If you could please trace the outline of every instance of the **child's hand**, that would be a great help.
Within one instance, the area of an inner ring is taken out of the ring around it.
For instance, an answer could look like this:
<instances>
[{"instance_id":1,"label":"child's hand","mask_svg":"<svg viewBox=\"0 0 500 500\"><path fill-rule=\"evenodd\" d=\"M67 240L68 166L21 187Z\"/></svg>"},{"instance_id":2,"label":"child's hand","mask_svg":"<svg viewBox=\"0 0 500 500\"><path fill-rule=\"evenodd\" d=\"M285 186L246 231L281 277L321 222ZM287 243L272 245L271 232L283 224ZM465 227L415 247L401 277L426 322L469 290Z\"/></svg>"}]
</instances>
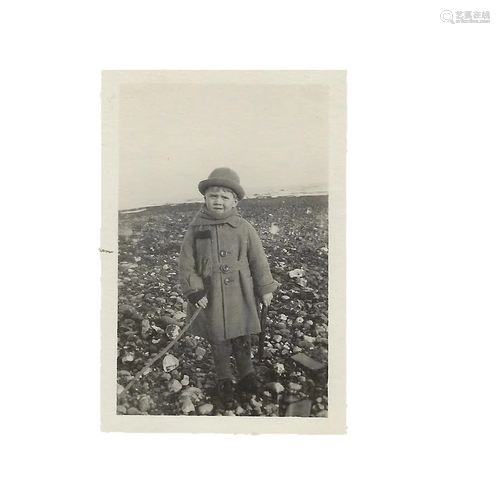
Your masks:
<instances>
[{"instance_id":1,"label":"child's hand","mask_svg":"<svg viewBox=\"0 0 500 500\"><path fill-rule=\"evenodd\" d=\"M261 299L262 303L267 307L270 305L273 298L273 293L267 293L269 294L264 294Z\"/></svg>"},{"instance_id":2,"label":"child's hand","mask_svg":"<svg viewBox=\"0 0 500 500\"><path fill-rule=\"evenodd\" d=\"M198 308L206 308L206 307L208 304L208 300L206 296L204 297L198 301L195 305Z\"/></svg>"},{"instance_id":3,"label":"child's hand","mask_svg":"<svg viewBox=\"0 0 500 500\"><path fill-rule=\"evenodd\" d=\"M198 308L200 307L204 308L206 307L208 303L208 299L205 295L205 291L203 290L196 290L196 291L188 295L187 299L196 307Z\"/></svg>"}]
</instances>

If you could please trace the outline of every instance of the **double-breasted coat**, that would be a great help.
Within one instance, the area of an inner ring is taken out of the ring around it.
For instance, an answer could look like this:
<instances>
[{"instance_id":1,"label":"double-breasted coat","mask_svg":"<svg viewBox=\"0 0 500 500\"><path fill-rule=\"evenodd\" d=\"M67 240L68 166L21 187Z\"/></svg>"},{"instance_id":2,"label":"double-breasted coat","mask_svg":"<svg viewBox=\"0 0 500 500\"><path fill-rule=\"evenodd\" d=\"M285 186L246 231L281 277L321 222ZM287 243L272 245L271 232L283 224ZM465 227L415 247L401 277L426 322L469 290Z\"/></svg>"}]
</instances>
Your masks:
<instances>
[{"instance_id":1,"label":"double-breasted coat","mask_svg":"<svg viewBox=\"0 0 500 500\"><path fill-rule=\"evenodd\" d=\"M189 225L181 247L179 262L179 271L181 288L185 296L200 290L204 290L208 299L208 306L200 312L192 327L192 332L211 341L229 339L260 332L260 324L257 306L258 297L276 290L278 284L273 278L259 237L254 227L237 213L236 209L231 210L229 214L223 218L214 218L203 208ZM196 308L188 301L187 320L191 317Z\"/></svg>"}]
</instances>

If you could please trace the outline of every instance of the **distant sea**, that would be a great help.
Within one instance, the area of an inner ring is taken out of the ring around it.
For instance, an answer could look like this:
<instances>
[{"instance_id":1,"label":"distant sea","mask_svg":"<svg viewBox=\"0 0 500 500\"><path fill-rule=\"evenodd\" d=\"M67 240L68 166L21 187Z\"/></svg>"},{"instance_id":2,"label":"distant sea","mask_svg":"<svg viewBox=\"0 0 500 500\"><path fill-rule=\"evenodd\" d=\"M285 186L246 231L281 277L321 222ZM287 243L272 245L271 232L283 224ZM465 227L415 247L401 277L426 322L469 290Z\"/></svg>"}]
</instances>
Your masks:
<instances>
[{"instance_id":1,"label":"distant sea","mask_svg":"<svg viewBox=\"0 0 500 500\"><path fill-rule=\"evenodd\" d=\"M328 195L328 188L324 186L310 186L308 187L292 187L284 189L264 191L258 193L252 192L248 192L245 197L246 198L250 199L262 197L269 197L292 196L296 197L303 196L320 196ZM120 210L123 213L131 213L148 208L148 207L168 205L176 205L188 203L202 203L201 195L196 198L162 203Z\"/></svg>"}]
</instances>

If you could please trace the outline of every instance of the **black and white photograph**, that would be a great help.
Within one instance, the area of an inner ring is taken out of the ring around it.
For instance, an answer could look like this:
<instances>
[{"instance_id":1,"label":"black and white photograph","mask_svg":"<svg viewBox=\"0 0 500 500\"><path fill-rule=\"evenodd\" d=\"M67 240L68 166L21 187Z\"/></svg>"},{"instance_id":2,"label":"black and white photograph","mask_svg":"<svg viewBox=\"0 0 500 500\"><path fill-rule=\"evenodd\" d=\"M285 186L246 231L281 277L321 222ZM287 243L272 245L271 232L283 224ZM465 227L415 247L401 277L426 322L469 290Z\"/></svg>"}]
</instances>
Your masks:
<instances>
[{"instance_id":1,"label":"black and white photograph","mask_svg":"<svg viewBox=\"0 0 500 500\"><path fill-rule=\"evenodd\" d=\"M2 415L3 497L10 499L162 498L212 500L226 497L279 499L499 499L500 404L498 396L500 337L499 137L500 93L498 10L495 3L439 4L324 2L105 2L94 3L4 2L2 103L3 231Z\"/></svg>"},{"instance_id":2,"label":"black and white photograph","mask_svg":"<svg viewBox=\"0 0 500 500\"><path fill-rule=\"evenodd\" d=\"M103 424L109 430L166 431L181 422L192 433L199 425L257 433L267 424L266 432L345 433L345 334L343 322L344 252L345 72L178 72L103 72L103 179L112 171L112 162L106 163L106 154L114 154L116 172L103 194L103 204L109 201L110 228L113 224L116 232L103 235L102 266L117 267L110 271L110 324L103 333Z\"/></svg>"}]
</instances>

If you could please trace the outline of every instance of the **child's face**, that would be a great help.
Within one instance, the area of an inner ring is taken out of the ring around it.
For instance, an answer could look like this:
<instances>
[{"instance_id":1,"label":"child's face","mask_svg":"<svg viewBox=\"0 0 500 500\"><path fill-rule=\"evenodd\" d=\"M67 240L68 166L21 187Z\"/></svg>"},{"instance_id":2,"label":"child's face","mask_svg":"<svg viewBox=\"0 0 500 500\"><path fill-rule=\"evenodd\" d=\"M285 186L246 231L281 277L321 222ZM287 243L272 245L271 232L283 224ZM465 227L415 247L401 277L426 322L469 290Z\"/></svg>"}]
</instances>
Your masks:
<instances>
[{"instance_id":1,"label":"child's face","mask_svg":"<svg viewBox=\"0 0 500 500\"><path fill-rule=\"evenodd\" d=\"M227 190L223 188L213 187L209 187L205 192L205 200L207 207L211 212L216 213L222 214L229 211L236 206L238 202L232 192Z\"/></svg>"}]
</instances>

